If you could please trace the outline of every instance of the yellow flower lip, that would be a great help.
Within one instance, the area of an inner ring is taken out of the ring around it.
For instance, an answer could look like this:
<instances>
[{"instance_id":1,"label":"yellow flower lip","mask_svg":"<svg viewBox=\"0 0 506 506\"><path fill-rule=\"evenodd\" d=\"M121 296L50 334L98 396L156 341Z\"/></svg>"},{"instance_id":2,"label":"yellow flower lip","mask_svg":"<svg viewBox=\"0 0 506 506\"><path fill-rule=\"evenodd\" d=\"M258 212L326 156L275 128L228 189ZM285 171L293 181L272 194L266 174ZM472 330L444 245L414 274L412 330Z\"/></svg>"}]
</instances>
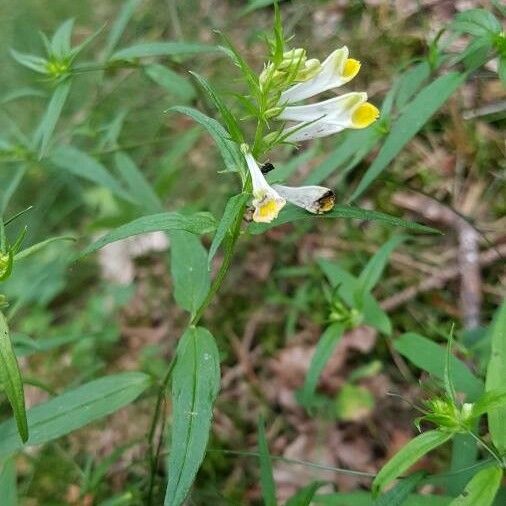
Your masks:
<instances>
[{"instance_id":1,"label":"yellow flower lip","mask_svg":"<svg viewBox=\"0 0 506 506\"><path fill-rule=\"evenodd\" d=\"M358 73L360 69L361 65L360 61L357 60L352 58L347 58L343 65L342 76L347 79L349 80L355 77Z\"/></svg>"},{"instance_id":2,"label":"yellow flower lip","mask_svg":"<svg viewBox=\"0 0 506 506\"><path fill-rule=\"evenodd\" d=\"M253 221L261 223L269 223L275 219L278 215L280 211L285 205L285 201L282 199L276 199L265 197L258 203L254 203L255 207L255 211L253 217Z\"/></svg>"},{"instance_id":3,"label":"yellow flower lip","mask_svg":"<svg viewBox=\"0 0 506 506\"><path fill-rule=\"evenodd\" d=\"M351 118L353 127L359 129L367 127L375 121L376 121L379 116L380 112L377 107L367 101L356 108L353 112Z\"/></svg>"}]
</instances>

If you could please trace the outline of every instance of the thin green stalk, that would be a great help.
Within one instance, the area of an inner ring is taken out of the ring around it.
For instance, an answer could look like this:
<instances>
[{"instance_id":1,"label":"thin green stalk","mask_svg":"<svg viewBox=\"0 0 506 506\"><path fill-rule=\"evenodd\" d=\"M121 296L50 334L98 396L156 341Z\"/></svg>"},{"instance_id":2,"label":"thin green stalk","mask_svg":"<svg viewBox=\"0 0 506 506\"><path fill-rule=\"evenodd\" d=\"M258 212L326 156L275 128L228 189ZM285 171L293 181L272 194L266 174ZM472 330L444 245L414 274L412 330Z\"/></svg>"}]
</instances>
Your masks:
<instances>
[{"instance_id":1,"label":"thin green stalk","mask_svg":"<svg viewBox=\"0 0 506 506\"><path fill-rule=\"evenodd\" d=\"M498 463L500 468L504 468L504 464L501 459L492 448L491 448L477 435L473 433L475 432L469 431L467 432L475 439L477 443L486 449Z\"/></svg>"},{"instance_id":2,"label":"thin green stalk","mask_svg":"<svg viewBox=\"0 0 506 506\"><path fill-rule=\"evenodd\" d=\"M237 216L230 236L227 242L225 255L219 270L205 299L191 320L190 325L194 326L198 324L205 310L221 287L225 279L231 265L235 248L239 235L245 206L243 206Z\"/></svg>"}]
</instances>

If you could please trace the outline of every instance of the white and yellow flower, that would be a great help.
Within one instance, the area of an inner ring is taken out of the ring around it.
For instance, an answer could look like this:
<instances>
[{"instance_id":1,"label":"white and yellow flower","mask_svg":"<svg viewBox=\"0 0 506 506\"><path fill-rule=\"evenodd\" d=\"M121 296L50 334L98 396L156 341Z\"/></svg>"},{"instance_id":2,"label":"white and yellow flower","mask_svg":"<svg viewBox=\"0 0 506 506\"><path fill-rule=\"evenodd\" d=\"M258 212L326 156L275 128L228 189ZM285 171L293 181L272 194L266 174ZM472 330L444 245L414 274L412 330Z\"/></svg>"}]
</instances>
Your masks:
<instances>
[{"instance_id":1,"label":"white and yellow flower","mask_svg":"<svg viewBox=\"0 0 506 506\"><path fill-rule=\"evenodd\" d=\"M360 61L348 57L349 53L347 46L343 47L332 52L322 64L318 68L320 70L309 79L290 87L281 94L280 105L292 104L323 92L340 86L348 82L356 76L360 69Z\"/></svg>"},{"instance_id":2,"label":"white and yellow flower","mask_svg":"<svg viewBox=\"0 0 506 506\"><path fill-rule=\"evenodd\" d=\"M253 198L252 203L254 207L253 221L263 223L269 223L274 220L285 205L286 201L279 193L270 186L266 180L253 156L246 145L242 145L241 149L245 157L251 177Z\"/></svg>"},{"instance_id":3,"label":"white and yellow flower","mask_svg":"<svg viewBox=\"0 0 506 506\"><path fill-rule=\"evenodd\" d=\"M335 202L335 194L331 189L320 186L311 186L291 187L275 184L271 186L279 195L287 201L295 205L304 209L313 214L323 214L333 209Z\"/></svg>"},{"instance_id":4,"label":"white and yellow flower","mask_svg":"<svg viewBox=\"0 0 506 506\"><path fill-rule=\"evenodd\" d=\"M294 142L332 135L348 128L355 129L365 128L374 122L379 117L379 110L372 104L367 101L367 94L363 92L354 92L313 104L297 106L288 106L279 114L278 119L300 122L284 130L284 134L288 134L284 139L289 142Z\"/></svg>"}]
</instances>

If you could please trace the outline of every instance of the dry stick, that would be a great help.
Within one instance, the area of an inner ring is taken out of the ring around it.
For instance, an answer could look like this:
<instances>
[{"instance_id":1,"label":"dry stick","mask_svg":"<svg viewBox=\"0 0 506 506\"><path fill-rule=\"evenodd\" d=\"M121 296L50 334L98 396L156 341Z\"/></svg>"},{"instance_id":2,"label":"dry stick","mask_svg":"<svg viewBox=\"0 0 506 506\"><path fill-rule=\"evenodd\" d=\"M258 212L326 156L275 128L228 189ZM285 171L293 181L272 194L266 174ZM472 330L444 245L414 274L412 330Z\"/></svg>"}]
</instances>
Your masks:
<instances>
[{"instance_id":1,"label":"dry stick","mask_svg":"<svg viewBox=\"0 0 506 506\"><path fill-rule=\"evenodd\" d=\"M390 311L398 307L415 298L418 294L441 288L449 281L458 277L461 273L460 267L456 266L442 269L432 276L427 278L416 286L409 287L392 296L385 299L380 304L383 310ZM506 256L506 244L501 244L478 255L478 263L481 268L489 265Z\"/></svg>"},{"instance_id":2,"label":"dry stick","mask_svg":"<svg viewBox=\"0 0 506 506\"><path fill-rule=\"evenodd\" d=\"M460 300L464 325L468 329L476 328L480 322L480 309L482 300L481 279L481 272L479 258L479 235L475 228L454 210L425 195L399 192L393 196L393 202L404 208L415 212L434 222L439 222L454 229L458 238L458 253L457 260L458 266L454 268L449 268L421 283L418 287L412 288L398 294L390 299L403 300L398 298L403 294L411 294L411 290L416 289L415 294L421 291L427 291L433 288L430 282L436 283L435 288L441 287L450 279L459 275L461 279L460 290ZM451 278L447 277L449 273L453 273ZM443 285L438 281L445 279ZM407 300L413 297L409 296Z\"/></svg>"}]
</instances>

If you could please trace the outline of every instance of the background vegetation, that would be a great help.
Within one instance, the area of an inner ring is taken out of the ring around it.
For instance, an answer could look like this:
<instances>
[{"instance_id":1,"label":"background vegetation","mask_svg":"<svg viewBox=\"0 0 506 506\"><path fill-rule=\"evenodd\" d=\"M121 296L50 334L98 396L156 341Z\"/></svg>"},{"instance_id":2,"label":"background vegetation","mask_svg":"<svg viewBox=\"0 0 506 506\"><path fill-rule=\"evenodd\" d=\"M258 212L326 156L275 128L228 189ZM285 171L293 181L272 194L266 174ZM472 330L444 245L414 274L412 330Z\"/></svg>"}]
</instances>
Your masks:
<instances>
[{"instance_id":1,"label":"background vegetation","mask_svg":"<svg viewBox=\"0 0 506 506\"><path fill-rule=\"evenodd\" d=\"M302 220L255 234L254 226L239 243L225 286L203 316L216 341L221 365L221 381L206 455L189 496L188 504L284 504L299 491L297 504L374 504L370 491L375 476L388 460L418 434L416 406L441 413L441 406L423 404L429 399L476 402L486 390L504 386L505 315L502 262L506 250L504 173L505 71L504 43L487 15L483 30L457 16L470 8L482 8L503 20L500 2L466 1L293 0L280 3L284 27L293 45L320 59L344 44L363 65L351 89L368 91L370 101L381 107L381 121L369 129L278 149L270 160L293 183L326 184L336 190L337 201L435 227L442 235L425 230L402 230L387 223L348 219ZM207 130L184 115L165 111L174 106L191 106L219 120L212 103L190 70L204 76L230 105L245 89L240 72L217 46L222 43L215 30L225 33L246 61L259 73L267 56L262 34L272 32L273 2L143 0L129 1L2 0L0 22L0 214L5 222L23 212L5 228L1 247L25 233L23 249L59 237L15 259L12 274L0 286L0 302L21 371L27 408L45 403L29 416L30 444L24 449L11 416L13 404L22 433L22 408L2 375L6 395L1 397L0 488L9 504L44 505L111 505L163 504L175 410L160 388L187 323L186 309L196 301L177 287L194 284L192 276L181 279L176 257L192 260L202 246L161 232L114 243L92 255L80 256L104 232L148 214L182 210L209 249L215 224L206 211L220 218L228 198L240 190L223 162ZM487 491L500 488L501 447L505 436L487 425L484 408L469 427L484 438L478 443L465 431L417 461L414 471L383 504L449 504L482 469ZM46 76L22 66L9 50L44 56L43 32L50 38L67 19L74 18L72 48L98 32L77 58L70 85L65 70L56 67ZM399 464L391 477L375 483L377 489L406 471L409 464ZM176 50L155 45L166 41L200 44ZM189 378L180 360L173 373L181 384ZM391 131L398 134L389 151L379 151ZM141 55L120 50L148 42ZM484 501L468 504L491 504L495 497L470 490ZM215 274L224 256L219 249L210 269ZM12 372L8 351L2 354L2 367ZM506 494L501 488L494 501L502 505ZM490 366L491 348L499 358ZM454 357L446 352L449 336Z\"/></svg>"}]
</instances>

